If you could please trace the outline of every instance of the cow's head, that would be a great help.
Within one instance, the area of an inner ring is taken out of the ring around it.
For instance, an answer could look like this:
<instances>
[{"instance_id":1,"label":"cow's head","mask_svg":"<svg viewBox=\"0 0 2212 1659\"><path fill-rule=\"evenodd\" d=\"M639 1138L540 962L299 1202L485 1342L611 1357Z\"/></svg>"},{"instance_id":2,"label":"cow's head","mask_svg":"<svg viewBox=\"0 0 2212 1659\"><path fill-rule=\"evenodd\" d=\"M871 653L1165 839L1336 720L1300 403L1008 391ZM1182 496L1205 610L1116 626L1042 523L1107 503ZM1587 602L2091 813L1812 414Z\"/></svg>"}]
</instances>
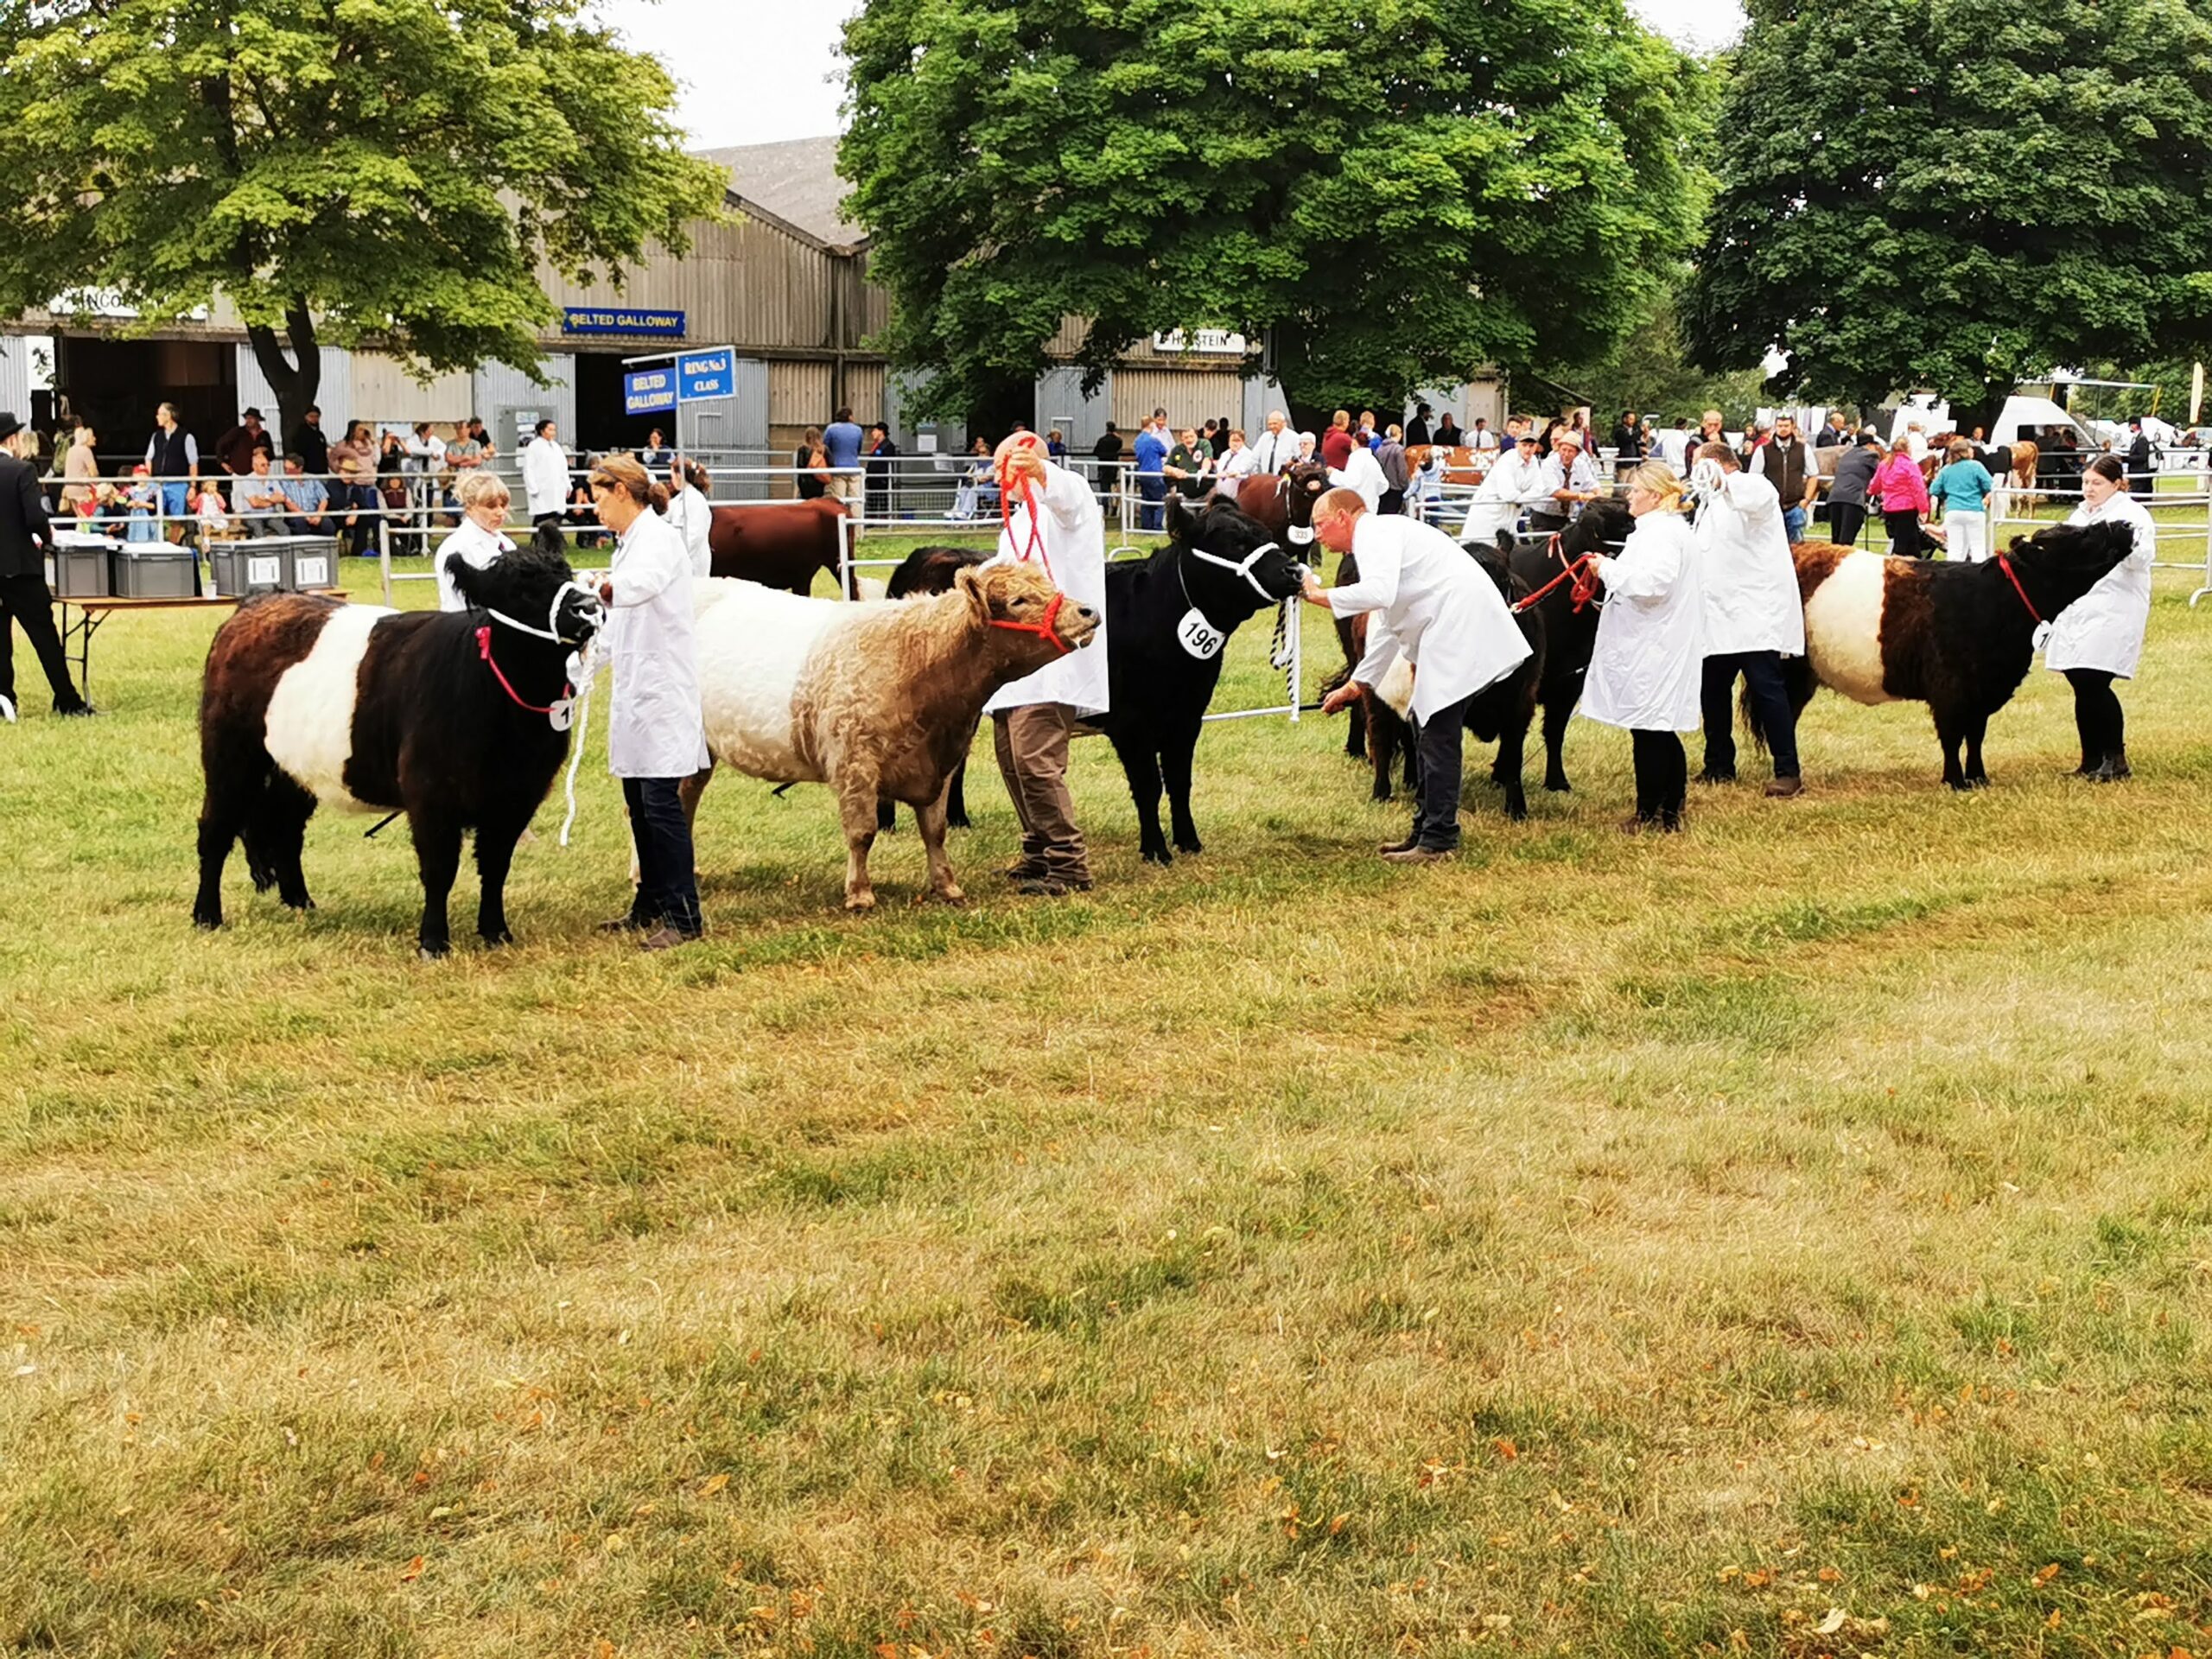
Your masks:
<instances>
[{"instance_id":1,"label":"cow's head","mask_svg":"<svg viewBox=\"0 0 2212 1659\"><path fill-rule=\"evenodd\" d=\"M2005 558L2041 619L2050 620L2085 594L2133 551L2134 527L2125 522L2103 522L2087 525L2055 524L2013 539Z\"/></svg>"},{"instance_id":2,"label":"cow's head","mask_svg":"<svg viewBox=\"0 0 2212 1659\"><path fill-rule=\"evenodd\" d=\"M1617 551L1634 527L1634 518L1624 503L1609 499L1591 503L1560 533L1559 550L1567 562L1592 554Z\"/></svg>"},{"instance_id":3,"label":"cow's head","mask_svg":"<svg viewBox=\"0 0 2212 1659\"><path fill-rule=\"evenodd\" d=\"M479 569L455 556L446 566L457 591L473 608L494 613L532 632L542 630L565 646L581 650L602 626L606 613L598 594L577 582L567 560L565 538L556 527L548 524L538 528L531 543Z\"/></svg>"},{"instance_id":4,"label":"cow's head","mask_svg":"<svg viewBox=\"0 0 2212 1659\"><path fill-rule=\"evenodd\" d=\"M1061 594L1039 563L1023 561L961 569L954 579L954 591L966 599L976 629L998 646L1018 676L1090 645L1101 620L1098 612Z\"/></svg>"},{"instance_id":5,"label":"cow's head","mask_svg":"<svg viewBox=\"0 0 2212 1659\"><path fill-rule=\"evenodd\" d=\"M1229 500L1216 497L1202 509L1193 510L1179 498L1171 502L1167 530L1179 551L1180 577L1191 601L1217 623L1230 624L1278 601L1295 597L1301 589L1302 567L1291 553L1276 543L1266 528Z\"/></svg>"},{"instance_id":6,"label":"cow's head","mask_svg":"<svg viewBox=\"0 0 2212 1659\"><path fill-rule=\"evenodd\" d=\"M1290 542L1301 551L1310 549L1314 542L1312 518L1314 505L1330 486L1328 467L1316 461L1301 461L1294 463L1284 473L1283 490Z\"/></svg>"}]
</instances>

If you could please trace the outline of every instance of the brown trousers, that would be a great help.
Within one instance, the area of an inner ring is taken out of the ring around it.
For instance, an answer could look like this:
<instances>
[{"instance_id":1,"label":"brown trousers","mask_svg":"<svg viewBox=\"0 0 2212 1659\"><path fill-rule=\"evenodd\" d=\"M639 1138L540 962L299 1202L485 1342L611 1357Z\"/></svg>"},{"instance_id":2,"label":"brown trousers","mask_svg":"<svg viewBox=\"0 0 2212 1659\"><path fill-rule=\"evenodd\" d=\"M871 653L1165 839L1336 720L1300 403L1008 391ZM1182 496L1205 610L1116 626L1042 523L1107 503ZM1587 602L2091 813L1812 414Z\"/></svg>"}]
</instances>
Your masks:
<instances>
[{"instance_id":1,"label":"brown trousers","mask_svg":"<svg viewBox=\"0 0 2212 1659\"><path fill-rule=\"evenodd\" d=\"M994 715L995 755L1022 830L1022 863L1038 874L1088 880L1090 876L1084 840L1074 820L1071 798L1065 782L1071 735L1077 719L1067 705L1050 702L1021 707Z\"/></svg>"}]
</instances>

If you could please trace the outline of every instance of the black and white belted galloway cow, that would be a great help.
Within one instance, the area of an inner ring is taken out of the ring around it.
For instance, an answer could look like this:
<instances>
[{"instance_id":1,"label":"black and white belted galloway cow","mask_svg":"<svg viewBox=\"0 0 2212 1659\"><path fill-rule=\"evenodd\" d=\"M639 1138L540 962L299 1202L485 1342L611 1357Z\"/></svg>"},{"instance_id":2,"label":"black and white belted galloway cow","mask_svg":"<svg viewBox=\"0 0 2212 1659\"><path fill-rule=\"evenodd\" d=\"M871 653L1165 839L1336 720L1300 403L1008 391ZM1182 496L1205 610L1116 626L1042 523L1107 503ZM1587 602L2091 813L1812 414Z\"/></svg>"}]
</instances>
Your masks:
<instances>
[{"instance_id":1,"label":"black and white belted galloway cow","mask_svg":"<svg viewBox=\"0 0 2212 1659\"><path fill-rule=\"evenodd\" d=\"M1783 662L1792 703L1801 711L1818 683L1865 704L1919 700L1930 705L1943 755L1943 781L1956 791L1987 786L1982 747L1987 720L2012 697L2032 663L2037 631L2088 592L2133 550L2133 527L2120 522L2052 525L2013 541L2008 552L1981 563L1931 563L1811 542L1792 548L1805 613L1807 655ZM1756 741L1764 741L1746 705L1740 705Z\"/></svg>"},{"instance_id":2,"label":"black and white belted galloway cow","mask_svg":"<svg viewBox=\"0 0 2212 1659\"><path fill-rule=\"evenodd\" d=\"M1258 522L1224 498L1214 497L1199 509L1171 497L1167 523L1170 541L1146 560L1110 563L1106 571L1110 709L1090 721L1109 736L1123 766L1140 823L1141 855L1162 865L1173 857L1160 823L1160 799L1165 784L1174 848L1190 855L1204 850L1190 810L1193 755L1206 711L1220 678L1227 642L1243 621L1298 595L1302 567Z\"/></svg>"},{"instance_id":3,"label":"black and white belted galloway cow","mask_svg":"<svg viewBox=\"0 0 2212 1659\"><path fill-rule=\"evenodd\" d=\"M868 868L880 798L913 807L929 861L931 891L950 903L963 898L944 853L947 781L966 754L984 702L995 690L1090 643L1099 618L1058 591L1039 563L960 569L947 593L861 601L804 598L741 581L712 579L696 583L697 651L705 735L714 761L773 782L825 782L836 792L849 853L844 904L858 911L875 903ZM687 805L695 809L704 775L687 788Z\"/></svg>"},{"instance_id":4,"label":"black and white belted galloway cow","mask_svg":"<svg viewBox=\"0 0 2212 1659\"><path fill-rule=\"evenodd\" d=\"M256 888L276 887L287 907L312 909L301 865L305 824L319 806L408 815L425 894L418 944L426 957L449 950L448 906L465 831L474 829L481 887L477 931L488 945L512 940L502 899L513 849L557 774L569 746L572 655L586 647L605 620L599 596L574 581L559 531L543 526L533 544L480 569L457 558L448 566L467 611L402 613L304 594L275 594L247 602L218 630L207 659L200 721L206 793L197 835L200 877L193 918L205 929L222 925L221 877L233 841L242 841Z\"/></svg>"}]
</instances>

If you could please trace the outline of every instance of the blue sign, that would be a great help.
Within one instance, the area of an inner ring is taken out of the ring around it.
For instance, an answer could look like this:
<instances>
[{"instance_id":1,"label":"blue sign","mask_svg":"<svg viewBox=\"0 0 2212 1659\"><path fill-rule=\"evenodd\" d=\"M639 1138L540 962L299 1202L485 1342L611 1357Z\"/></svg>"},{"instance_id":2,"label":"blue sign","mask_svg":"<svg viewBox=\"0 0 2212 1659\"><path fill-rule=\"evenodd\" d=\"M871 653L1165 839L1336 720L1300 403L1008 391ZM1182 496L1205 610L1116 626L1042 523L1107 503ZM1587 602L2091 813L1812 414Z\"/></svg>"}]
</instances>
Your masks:
<instances>
[{"instance_id":1,"label":"blue sign","mask_svg":"<svg viewBox=\"0 0 2212 1659\"><path fill-rule=\"evenodd\" d=\"M734 353L728 348L684 354L680 359L682 397L686 400L733 396L734 391Z\"/></svg>"},{"instance_id":2,"label":"blue sign","mask_svg":"<svg viewBox=\"0 0 2212 1659\"><path fill-rule=\"evenodd\" d=\"M671 368L665 366L624 374L624 404L626 416L637 416L673 410L677 403L676 376Z\"/></svg>"},{"instance_id":3,"label":"blue sign","mask_svg":"<svg viewBox=\"0 0 2212 1659\"><path fill-rule=\"evenodd\" d=\"M632 335L679 338L686 333L686 312L677 310L569 307L563 309L563 333L572 335Z\"/></svg>"}]
</instances>

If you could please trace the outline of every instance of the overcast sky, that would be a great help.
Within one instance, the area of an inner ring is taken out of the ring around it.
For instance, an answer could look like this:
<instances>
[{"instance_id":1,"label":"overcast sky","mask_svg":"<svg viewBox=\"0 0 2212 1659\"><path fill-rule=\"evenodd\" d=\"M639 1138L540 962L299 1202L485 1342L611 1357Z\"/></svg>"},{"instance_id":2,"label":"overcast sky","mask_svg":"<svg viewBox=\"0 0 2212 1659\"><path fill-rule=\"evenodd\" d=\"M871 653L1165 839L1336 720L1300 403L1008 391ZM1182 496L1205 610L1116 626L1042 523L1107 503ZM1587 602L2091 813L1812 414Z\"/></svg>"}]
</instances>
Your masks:
<instances>
[{"instance_id":1,"label":"overcast sky","mask_svg":"<svg viewBox=\"0 0 2212 1659\"><path fill-rule=\"evenodd\" d=\"M828 134L837 130L841 89L831 78L839 67L835 49L841 22L857 7L846 0L601 0L599 14L637 46L661 56L682 86L681 118L698 148L743 144ZM1686 47L1707 50L1725 44L1742 25L1737 0L1630 0L1633 10Z\"/></svg>"}]
</instances>

